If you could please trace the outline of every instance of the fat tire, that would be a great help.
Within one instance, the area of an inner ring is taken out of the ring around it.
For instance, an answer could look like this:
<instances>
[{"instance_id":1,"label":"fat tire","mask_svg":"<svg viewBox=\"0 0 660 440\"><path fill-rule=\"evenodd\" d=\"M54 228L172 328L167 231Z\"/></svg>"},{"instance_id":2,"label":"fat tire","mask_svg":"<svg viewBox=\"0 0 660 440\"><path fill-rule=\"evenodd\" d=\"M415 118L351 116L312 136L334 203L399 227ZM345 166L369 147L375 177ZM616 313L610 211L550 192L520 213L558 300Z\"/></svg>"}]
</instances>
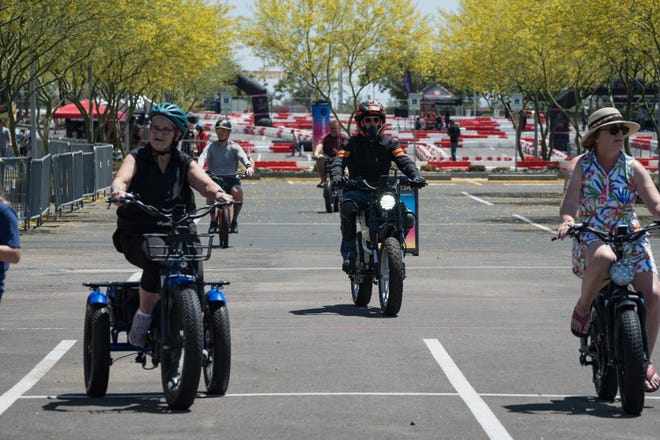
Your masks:
<instances>
[{"instance_id":1,"label":"fat tire","mask_svg":"<svg viewBox=\"0 0 660 440\"><path fill-rule=\"evenodd\" d=\"M201 373L203 329L200 305L197 292L191 288L185 288L175 287L171 293L167 312L170 348L161 347L161 379L166 400L169 407L176 410L186 410L192 405L197 393Z\"/></svg>"},{"instance_id":2,"label":"fat tire","mask_svg":"<svg viewBox=\"0 0 660 440\"><path fill-rule=\"evenodd\" d=\"M378 282L380 303L382 312L386 315L391 316L395 316L399 313L402 303L404 272L404 268L401 249L399 242L393 237L387 237L382 244L380 252Z\"/></svg>"},{"instance_id":3,"label":"fat tire","mask_svg":"<svg viewBox=\"0 0 660 440\"><path fill-rule=\"evenodd\" d=\"M331 183L327 181L325 181L323 185L323 194L325 205L326 212L331 213L333 212L333 193L331 185Z\"/></svg>"},{"instance_id":4,"label":"fat tire","mask_svg":"<svg viewBox=\"0 0 660 440\"><path fill-rule=\"evenodd\" d=\"M207 304L206 308L207 322L204 333L204 340L208 356L204 366L204 376L207 392L208 394L219 395L225 394L228 387L230 377L231 355L231 341L230 326L228 310L225 304L220 302L212 302Z\"/></svg>"},{"instance_id":5,"label":"fat tire","mask_svg":"<svg viewBox=\"0 0 660 440\"><path fill-rule=\"evenodd\" d=\"M607 335L602 325L601 320L596 309L592 307L590 319L590 327L589 344L592 361L592 378L598 398L608 401L613 401L616 396L617 390L617 380L616 369L609 363L609 359L607 345Z\"/></svg>"},{"instance_id":6,"label":"fat tire","mask_svg":"<svg viewBox=\"0 0 660 440\"><path fill-rule=\"evenodd\" d=\"M352 299L354 304L359 307L364 307L368 305L371 299L372 291L372 276L370 272L366 272L368 273L364 273L359 277L360 281L356 281L352 276L351 279L351 289Z\"/></svg>"},{"instance_id":7,"label":"fat tire","mask_svg":"<svg viewBox=\"0 0 660 440\"><path fill-rule=\"evenodd\" d=\"M644 386L645 376L645 355L641 325L636 310L630 308L618 312L618 318L616 324L615 342L617 349L617 356L620 361L617 365L617 373L621 402L624 412L631 414L640 414L644 408L645 392Z\"/></svg>"},{"instance_id":8,"label":"fat tire","mask_svg":"<svg viewBox=\"0 0 660 440\"><path fill-rule=\"evenodd\" d=\"M84 374L86 394L91 397L101 397L106 394L109 380L109 371L111 363L110 350L110 326L109 313L106 305L95 304L93 305L88 305L86 309L83 341L84 349L83 357L84 359Z\"/></svg>"},{"instance_id":9,"label":"fat tire","mask_svg":"<svg viewBox=\"0 0 660 440\"><path fill-rule=\"evenodd\" d=\"M229 207L223 207L218 217L219 225L218 229L219 239L219 244L220 248L228 248L229 244L229 238L230 218Z\"/></svg>"}]
</instances>

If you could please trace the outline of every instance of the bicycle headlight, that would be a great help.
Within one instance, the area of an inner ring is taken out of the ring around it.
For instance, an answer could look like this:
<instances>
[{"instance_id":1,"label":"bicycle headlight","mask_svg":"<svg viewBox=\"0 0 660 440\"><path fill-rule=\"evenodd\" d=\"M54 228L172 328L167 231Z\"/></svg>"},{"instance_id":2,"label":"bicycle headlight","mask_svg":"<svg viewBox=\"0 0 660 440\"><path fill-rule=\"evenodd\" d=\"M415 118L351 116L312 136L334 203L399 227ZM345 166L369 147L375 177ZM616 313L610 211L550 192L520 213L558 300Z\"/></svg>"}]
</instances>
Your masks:
<instances>
[{"instance_id":1,"label":"bicycle headlight","mask_svg":"<svg viewBox=\"0 0 660 440\"><path fill-rule=\"evenodd\" d=\"M382 194L379 200L379 205L381 209L385 211L389 211L393 209L396 203L396 200L393 194L389 193L386 193Z\"/></svg>"},{"instance_id":2,"label":"bicycle headlight","mask_svg":"<svg viewBox=\"0 0 660 440\"><path fill-rule=\"evenodd\" d=\"M630 260L626 259L616 260L611 266L610 269L610 277L612 282L619 286L626 286L632 282L636 275L636 271L635 266Z\"/></svg>"}]
</instances>

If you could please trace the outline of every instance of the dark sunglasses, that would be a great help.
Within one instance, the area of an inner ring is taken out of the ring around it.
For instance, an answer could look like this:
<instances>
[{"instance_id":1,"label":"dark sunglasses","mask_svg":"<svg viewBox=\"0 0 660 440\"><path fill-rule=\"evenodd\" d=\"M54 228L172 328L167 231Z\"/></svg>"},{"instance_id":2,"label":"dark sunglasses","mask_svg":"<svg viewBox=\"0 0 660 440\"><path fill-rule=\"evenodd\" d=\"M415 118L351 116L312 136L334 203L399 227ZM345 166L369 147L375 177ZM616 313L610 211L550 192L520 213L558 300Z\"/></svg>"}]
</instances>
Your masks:
<instances>
[{"instance_id":1,"label":"dark sunglasses","mask_svg":"<svg viewBox=\"0 0 660 440\"><path fill-rule=\"evenodd\" d=\"M379 117L366 117L363 119L365 123L376 122L377 124L380 120L380 118Z\"/></svg>"},{"instance_id":2,"label":"dark sunglasses","mask_svg":"<svg viewBox=\"0 0 660 440\"><path fill-rule=\"evenodd\" d=\"M616 135L620 130L624 136L628 134L629 132L629 127L628 127L624 125L611 125L608 130L611 135Z\"/></svg>"}]
</instances>

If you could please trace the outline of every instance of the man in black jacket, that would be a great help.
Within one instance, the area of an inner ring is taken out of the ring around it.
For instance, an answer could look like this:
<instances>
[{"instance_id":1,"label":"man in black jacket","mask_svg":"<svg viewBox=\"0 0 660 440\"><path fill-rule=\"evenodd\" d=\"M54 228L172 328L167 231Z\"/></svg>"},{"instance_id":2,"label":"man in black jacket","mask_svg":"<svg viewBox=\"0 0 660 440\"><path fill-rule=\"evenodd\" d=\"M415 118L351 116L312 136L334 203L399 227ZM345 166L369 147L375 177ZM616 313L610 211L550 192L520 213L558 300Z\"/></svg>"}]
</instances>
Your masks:
<instances>
[{"instance_id":1,"label":"man in black jacket","mask_svg":"<svg viewBox=\"0 0 660 440\"><path fill-rule=\"evenodd\" d=\"M450 145L452 160L456 162L456 155L458 146L459 138L461 133L458 125L455 121L451 121L447 131L450 139Z\"/></svg>"},{"instance_id":2,"label":"man in black jacket","mask_svg":"<svg viewBox=\"0 0 660 440\"><path fill-rule=\"evenodd\" d=\"M388 175L393 160L402 172L419 186L423 186L425 179L421 176L414 163L405 153L396 140L383 134L385 126L386 113L385 109L378 101L369 100L359 104L355 118L358 130L340 150L330 167L330 174L333 186L340 185L346 168L351 178L361 177L374 187L378 183L380 176ZM348 273L354 273L357 254L355 246L356 226L355 222L357 214L366 208L368 203L368 195L363 191L352 189L343 193L340 210L342 240L340 249L343 260L342 269ZM405 227L407 231L414 226L414 215L409 211L405 221Z\"/></svg>"}]
</instances>

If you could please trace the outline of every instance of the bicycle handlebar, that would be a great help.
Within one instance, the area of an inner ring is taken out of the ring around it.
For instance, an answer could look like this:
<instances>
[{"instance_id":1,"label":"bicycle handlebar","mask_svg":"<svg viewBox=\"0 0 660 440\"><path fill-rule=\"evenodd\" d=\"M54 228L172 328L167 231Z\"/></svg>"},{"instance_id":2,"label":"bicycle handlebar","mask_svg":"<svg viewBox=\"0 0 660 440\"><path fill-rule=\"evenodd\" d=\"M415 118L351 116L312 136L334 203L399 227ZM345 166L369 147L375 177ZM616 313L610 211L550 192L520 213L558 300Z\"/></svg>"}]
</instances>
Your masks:
<instances>
[{"instance_id":1,"label":"bicycle handlebar","mask_svg":"<svg viewBox=\"0 0 660 440\"><path fill-rule=\"evenodd\" d=\"M605 232L597 230L583 223L569 223L568 225L570 229L567 235L579 237L583 233L588 232L593 234L605 243L626 242L637 240L639 238L649 231L660 228L660 221L656 221L648 225L634 231L626 232L619 232L618 230ZM628 231L628 225L620 225L620 227L625 226ZM558 238L553 236L552 241L556 240Z\"/></svg>"},{"instance_id":2,"label":"bicycle handlebar","mask_svg":"<svg viewBox=\"0 0 660 440\"><path fill-rule=\"evenodd\" d=\"M352 179L343 176L339 185L340 187L356 189L367 191L375 191L378 189L371 185L361 176L358 176ZM416 182L406 176L388 176L386 177L396 179L395 186L409 186L413 188L421 188L426 186L427 182Z\"/></svg>"},{"instance_id":3,"label":"bicycle handlebar","mask_svg":"<svg viewBox=\"0 0 660 440\"><path fill-rule=\"evenodd\" d=\"M123 200L114 200L110 197L107 201L109 204L116 203L136 204L141 209L148 214L166 220L170 221L175 225L182 224L189 220L192 220L203 217L208 214L214 209L227 205L235 203L234 201L216 200L213 204L204 206L188 212L183 212L183 215L177 218L174 217L174 212L165 211L151 205L146 204L139 200L139 196L131 193L125 193Z\"/></svg>"},{"instance_id":4,"label":"bicycle handlebar","mask_svg":"<svg viewBox=\"0 0 660 440\"><path fill-rule=\"evenodd\" d=\"M217 180L221 180L225 178L242 178L246 177L246 175L245 171L237 171L236 173L232 174L223 175L217 174L211 171L207 170L206 173L213 180L218 184Z\"/></svg>"}]
</instances>

